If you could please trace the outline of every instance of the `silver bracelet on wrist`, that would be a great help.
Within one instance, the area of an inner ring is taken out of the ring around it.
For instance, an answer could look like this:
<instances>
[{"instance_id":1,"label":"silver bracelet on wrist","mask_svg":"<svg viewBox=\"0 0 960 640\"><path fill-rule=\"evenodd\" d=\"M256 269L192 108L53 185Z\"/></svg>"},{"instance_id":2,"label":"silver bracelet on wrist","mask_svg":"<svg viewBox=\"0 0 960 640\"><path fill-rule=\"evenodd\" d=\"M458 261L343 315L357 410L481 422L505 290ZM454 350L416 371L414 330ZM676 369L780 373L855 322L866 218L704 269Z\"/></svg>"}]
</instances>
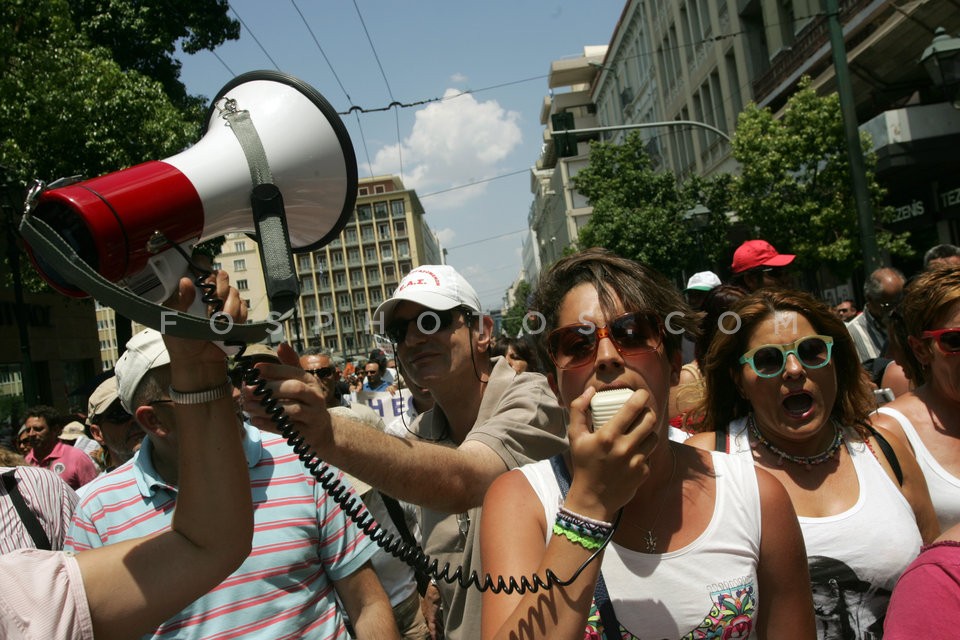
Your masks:
<instances>
[{"instance_id":1,"label":"silver bracelet on wrist","mask_svg":"<svg viewBox=\"0 0 960 640\"><path fill-rule=\"evenodd\" d=\"M170 398L174 403L182 405L195 405L209 403L224 398L231 397L233 386L228 378L224 383L216 387L204 390L193 392L182 392L175 390L171 385L168 389Z\"/></svg>"}]
</instances>

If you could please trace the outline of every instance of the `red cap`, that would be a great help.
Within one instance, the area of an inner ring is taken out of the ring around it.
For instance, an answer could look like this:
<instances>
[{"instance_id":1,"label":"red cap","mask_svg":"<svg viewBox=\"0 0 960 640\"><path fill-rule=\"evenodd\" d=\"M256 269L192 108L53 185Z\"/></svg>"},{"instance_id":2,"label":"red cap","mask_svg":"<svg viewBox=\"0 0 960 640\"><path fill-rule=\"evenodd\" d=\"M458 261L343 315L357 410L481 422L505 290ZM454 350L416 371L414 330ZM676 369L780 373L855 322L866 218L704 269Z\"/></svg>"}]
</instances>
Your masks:
<instances>
[{"instance_id":1,"label":"red cap","mask_svg":"<svg viewBox=\"0 0 960 640\"><path fill-rule=\"evenodd\" d=\"M784 267L793 262L796 256L791 254L779 254L771 244L763 240L750 240L743 243L734 253L732 267L732 273L737 274L761 267Z\"/></svg>"}]
</instances>

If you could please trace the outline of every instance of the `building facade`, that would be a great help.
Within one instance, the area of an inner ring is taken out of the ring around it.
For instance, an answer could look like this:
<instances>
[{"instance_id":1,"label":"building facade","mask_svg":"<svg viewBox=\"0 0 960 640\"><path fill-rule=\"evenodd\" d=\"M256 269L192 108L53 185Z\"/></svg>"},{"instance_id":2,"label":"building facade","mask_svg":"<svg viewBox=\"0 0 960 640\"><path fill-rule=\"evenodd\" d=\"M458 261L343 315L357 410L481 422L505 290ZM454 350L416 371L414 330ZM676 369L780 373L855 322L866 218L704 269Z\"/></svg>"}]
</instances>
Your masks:
<instances>
[{"instance_id":1,"label":"building facade","mask_svg":"<svg viewBox=\"0 0 960 640\"><path fill-rule=\"evenodd\" d=\"M541 116L546 144L532 172L533 201L529 217L530 237L545 267L577 238L577 231L589 218L591 210L569 187L569 177L589 161L585 141L595 137L617 142L628 134L627 128L580 136L575 155L558 159L553 143L558 129L607 128L638 124L654 164L681 177L738 172L728 138L733 136L740 111L751 101L778 114L804 75L811 78L813 87L822 95L838 91L827 19L821 0L627 0L610 41L599 59L585 51L582 57L554 62L548 83L552 94L545 99ZM841 25L857 123L871 136L878 159L877 176L897 214L889 229L910 232L916 256L893 264L910 273L918 268L924 250L937 243L960 244L960 161L953 151L960 140L960 112L931 80L920 61L938 26L954 37L960 33L960 12L953 3L934 0L899 3L888 0L837 0L837 22ZM564 110L573 113L573 122L555 117ZM556 91L561 85L568 88L559 100Z\"/></svg>"},{"instance_id":2,"label":"building facade","mask_svg":"<svg viewBox=\"0 0 960 640\"><path fill-rule=\"evenodd\" d=\"M390 296L402 277L413 268L422 264L439 264L444 261L440 244L424 219L424 210L415 191L406 189L398 176L378 176L359 180L355 212L337 239L317 251L294 256L300 283L300 298L295 317L286 322L286 338L301 348L323 347L347 360L363 357L379 345L373 334L383 334L383 328L371 323L373 313L379 304Z\"/></svg>"}]
</instances>

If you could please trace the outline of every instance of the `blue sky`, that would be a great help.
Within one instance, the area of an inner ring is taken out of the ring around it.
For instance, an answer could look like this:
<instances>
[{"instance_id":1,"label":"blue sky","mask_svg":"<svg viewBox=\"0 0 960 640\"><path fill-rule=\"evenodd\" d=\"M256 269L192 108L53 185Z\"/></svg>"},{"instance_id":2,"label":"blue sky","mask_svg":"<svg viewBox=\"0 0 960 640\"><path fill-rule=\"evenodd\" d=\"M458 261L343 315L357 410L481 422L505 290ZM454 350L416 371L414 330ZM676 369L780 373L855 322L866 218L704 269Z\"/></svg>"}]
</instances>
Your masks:
<instances>
[{"instance_id":1,"label":"blue sky","mask_svg":"<svg viewBox=\"0 0 960 640\"><path fill-rule=\"evenodd\" d=\"M432 0L405 2L375 0L231 0L231 16L243 22L241 37L210 52L182 56L182 80L192 94L211 97L235 75L257 69L278 69L306 81L322 93L338 112L346 112L352 104L368 109L441 98L445 99L413 107L341 116L351 136L362 176L397 174L420 195L428 223L449 250L448 261L474 285L485 308L500 308L504 292L519 273L521 244L532 199L529 171L539 156L543 137L539 116L551 61L581 54L584 46L608 44L625 0L441 2Z\"/></svg>"}]
</instances>

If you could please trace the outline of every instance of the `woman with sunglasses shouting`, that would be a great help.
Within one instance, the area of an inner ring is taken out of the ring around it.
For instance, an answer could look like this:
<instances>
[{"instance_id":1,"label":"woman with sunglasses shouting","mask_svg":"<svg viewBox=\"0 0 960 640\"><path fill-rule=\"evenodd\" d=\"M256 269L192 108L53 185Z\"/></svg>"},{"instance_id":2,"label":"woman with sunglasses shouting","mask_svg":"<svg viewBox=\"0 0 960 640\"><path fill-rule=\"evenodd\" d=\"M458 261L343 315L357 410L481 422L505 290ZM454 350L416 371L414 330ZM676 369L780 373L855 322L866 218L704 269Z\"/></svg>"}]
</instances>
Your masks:
<instances>
[{"instance_id":1,"label":"woman with sunglasses shouting","mask_svg":"<svg viewBox=\"0 0 960 640\"><path fill-rule=\"evenodd\" d=\"M924 272L909 284L906 295L893 319L903 331L892 331L899 348L900 363L913 383L915 389L880 408L872 418L874 423L901 437L913 453L925 477L941 529L945 531L960 521L960 268L947 266Z\"/></svg>"},{"instance_id":2,"label":"woman with sunglasses shouting","mask_svg":"<svg viewBox=\"0 0 960 640\"><path fill-rule=\"evenodd\" d=\"M799 518L807 553L819 639L860 639L880 637L887 603L896 580L924 544L940 533L920 469L897 438L886 439L869 427L868 416L876 403L863 381L855 347L846 328L827 306L804 292L762 290L735 303L724 327L717 333L706 357L706 392L702 409L706 431L689 439L691 445L727 451L773 474L784 485Z\"/></svg>"},{"instance_id":3,"label":"woman with sunglasses shouting","mask_svg":"<svg viewBox=\"0 0 960 640\"><path fill-rule=\"evenodd\" d=\"M679 374L681 334L695 329L695 318L676 290L659 275L644 266L595 248L561 259L540 279L535 307L546 325L538 336L550 384L567 414L570 451L501 475L485 496L480 538L483 569L494 576L553 576L565 583L523 594L483 593L482 638L522 637L618 640L622 638L813 638L813 609L800 530L787 494L772 476L744 460L699 450L668 440L668 395ZM626 401L606 400L624 393Z\"/></svg>"}]
</instances>

